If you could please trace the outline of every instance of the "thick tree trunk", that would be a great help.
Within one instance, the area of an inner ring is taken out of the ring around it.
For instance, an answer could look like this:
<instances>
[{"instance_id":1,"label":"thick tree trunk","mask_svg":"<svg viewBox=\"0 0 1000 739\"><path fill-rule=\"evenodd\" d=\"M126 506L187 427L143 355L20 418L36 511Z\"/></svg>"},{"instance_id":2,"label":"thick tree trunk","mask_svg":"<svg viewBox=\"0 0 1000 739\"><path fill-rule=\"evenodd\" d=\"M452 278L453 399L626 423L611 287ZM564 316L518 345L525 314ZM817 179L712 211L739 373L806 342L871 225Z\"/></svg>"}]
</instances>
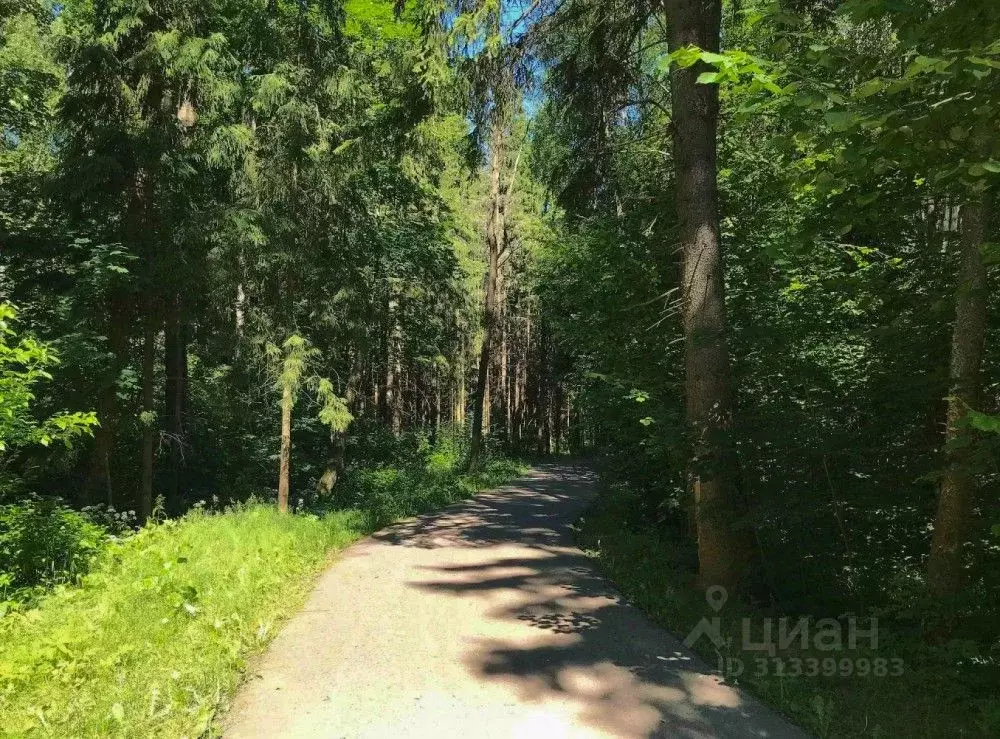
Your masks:
<instances>
[{"instance_id":1,"label":"thick tree trunk","mask_svg":"<svg viewBox=\"0 0 1000 739\"><path fill-rule=\"evenodd\" d=\"M738 521L744 509L739 503L734 452L729 436L733 420L733 393L727 340L723 257L719 225L717 179L717 140L719 97L717 85L698 84L696 79L707 68L700 63L685 69L674 66L671 73L675 173L679 230L684 263L682 291L685 340L686 414L692 449L690 480L696 511L700 585L738 588L744 583L751 552L749 532ZM672 51L692 45L716 53L720 48L721 0L666 0Z\"/></svg>"},{"instance_id":2,"label":"thick tree trunk","mask_svg":"<svg viewBox=\"0 0 1000 739\"><path fill-rule=\"evenodd\" d=\"M152 313L152 304L146 300L142 372L142 444L139 513L142 521L147 521L152 514L154 499L153 485L154 479L155 439L154 377L156 357L156 326Z\"/></svg>"},{"instance_id":3,"label":"thick tree trunk","mask_svg":"<svg viewBox=\"0 0 1000 739\"><path fill-rule=\"evenodd\" d=\"M289 506L290 482L291 430L293 399L293 395L291 387L285 387L283 391L281 410L281 433L278 490L278 510L283 513L288 512Z\"/></svg>"},{"instance_id":4,"label":"thick tree trunk","mask_svg":"<svg viewBox=\"0 0 1000 739\"><path fill-rule=\"evenodd\" d=\"M987 278L981 250L985 235L985 214L982 202L968 203L962 208L960 249L961 257L957 283L956 318L953 330L950 370L951 391L948 403L946 424L946 449L948 463L940 485L938 506L928 567L928 581L931 593L937 596L956 594L963 586L962 548L973 503L975 476L969 465L973 431L968 425L968 410L978 410L981 387L981 369L984 352L987 326Z\"/></svg>"}]
</instances>

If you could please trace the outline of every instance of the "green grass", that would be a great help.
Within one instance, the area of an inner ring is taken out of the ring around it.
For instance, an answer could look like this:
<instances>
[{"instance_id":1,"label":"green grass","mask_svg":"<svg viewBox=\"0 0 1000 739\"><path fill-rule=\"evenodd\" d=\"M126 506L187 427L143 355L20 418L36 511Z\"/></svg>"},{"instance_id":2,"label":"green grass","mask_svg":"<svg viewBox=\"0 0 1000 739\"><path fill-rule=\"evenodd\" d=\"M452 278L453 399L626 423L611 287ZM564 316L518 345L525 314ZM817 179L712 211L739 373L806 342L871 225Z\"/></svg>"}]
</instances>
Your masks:
<instances>
[{"instance_id":1,"label":"green grass","mask_svg":"<svg viewBox=\"0 0 1000 739\"><path fill-rule=\"evenodd\" d=\"M385 511L338 510L322 515L281 515L265 504L246 504L217 515L195 511L181 519L147 527L133 537L109 546L92 571L75 586L60 586L29 610L15 611L0 620L0 736L121 737L194 737L213 733L213 726L240 682L248 658L264 649L284 620L300 606L316 575L335 553L384 522ZM515 476L523 467L511 462L493 462L475 479L439 471L422 495L411 474L406 501L395 509L401 515L410 515L466 496Z\"/></svg>"},{"instance_id":2,"label":"green grass","mask_svg":"<svg viewBox=\"0 0 1000 739\"><path fill-rule=\"evenodd\" d=\"M348 473L340 490L335 493L334 503L337 508L356 508L368 512L376 526L383 526L395 520L419 514L424 511L441 507L468 497L478 491L496 486L522 473L525 468L519 461L505 459L490 459L477 473L460 475L455 473L461 460L457 457L451 459L431 454L423 467L386 467L356 470Z\"/></svg>"},{"instance_id":3,"label":"green grass","mask_svg":"<svg viewBox=\"0 0 1000 739\"><path fill-rule=\"evenodd\" d=\"M906 665L900 677L762 676L753 675L755 654L740 654L737 647L731 656L743 657L748 673L739 679L739 684L817 737L964 737L997 736L1000 714L995 700L973 697L984 690L973 671L956 669L955 662L911 636L895 634L881 622L879 653L856 651L835 654L837 658L901 657ZM594 506L576 523L577 541L630 601L661 625L683 638L702 618L716 616L694 585L688 546L660 533L642 518L637 499L627 493L606 491ZM763 634L762 618L783 615L752 610L730 601L721 612L723 635L730 635L739 646L743 616L753 619L752 636ZM720 655L707 639L700 640L695 648L710 666L718 666ZM782 652L785 665L791 657L805 658L816 654Z\"/></svg>"}]
</instances>

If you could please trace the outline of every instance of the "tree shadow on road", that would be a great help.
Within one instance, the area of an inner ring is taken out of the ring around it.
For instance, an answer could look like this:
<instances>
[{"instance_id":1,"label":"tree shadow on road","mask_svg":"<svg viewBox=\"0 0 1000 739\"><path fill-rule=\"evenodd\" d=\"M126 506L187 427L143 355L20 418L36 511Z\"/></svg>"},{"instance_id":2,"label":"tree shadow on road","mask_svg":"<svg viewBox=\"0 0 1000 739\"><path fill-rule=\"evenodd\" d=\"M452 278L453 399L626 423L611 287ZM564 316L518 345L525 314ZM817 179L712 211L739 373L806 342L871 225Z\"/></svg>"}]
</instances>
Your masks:
<instances>
[{"instance_id":1,"label":"tree shadow on road","mask_svg":"<svg viewBox=\"0 0 1000 739\"><path fill-rule=\"evenodd\" d=\"M577 721L596 730L623 737L803 737L770 711L747 701L700 662L673 637L654 626L639 611L624 603L620 595L596 572L588 558L572 545L569 527L590 501L592 481L570 474L544 473L450 510L448 515L424 517L383 532L381 540L395 545L425 547L476 547L460 563L422 568L427 577L408 585L458 598L482 598L488 602L489 627L486 636L470 641L465 660L469 670L479 679L501 683L527 702L571 707Z\"/></svg>"},{"instance_id":2,"label":"tree shadow on road","mask_svg":"<svg viewBox=\"0 0 1000 739\"><path fill-rule=\"evenodd\" d=\"M594 484L593 472L555 465L547 465L540 471L536 471L494 492L479 495L472 499L449 507L442 512L421 516L390 527L374 535L375 540L396 545L431 549L443 546L489 546L504 542L517 541L521 543L551 545L565 540L567 527L585 508L592 497L584 492Z\"/></svg>"},{"instance_id":3,"label":"tree shadow on road","mask_svg":"<svg viewBox=\"0 0 1000 739\"><path fill-rule=\"evenodd\" d=\"M747 706L742 696L689 654L674 637L663 633L627 604L591 569L585 556L560 547L517 558L506 557L481 564L429 568L430 578L411 585L460 597L485 597L499 604L488 613L496 622L513 621L523 628L511 630L511 637L487 638L472 643L466 658L467 667L481 679L498 681L512 688L522 700L573 702L581 722L619 737L707 737L712 736L763 737L794 736L775 715ZM524 633L524 625L538 631L537 635Z\"/></svg>"}]
</instances>

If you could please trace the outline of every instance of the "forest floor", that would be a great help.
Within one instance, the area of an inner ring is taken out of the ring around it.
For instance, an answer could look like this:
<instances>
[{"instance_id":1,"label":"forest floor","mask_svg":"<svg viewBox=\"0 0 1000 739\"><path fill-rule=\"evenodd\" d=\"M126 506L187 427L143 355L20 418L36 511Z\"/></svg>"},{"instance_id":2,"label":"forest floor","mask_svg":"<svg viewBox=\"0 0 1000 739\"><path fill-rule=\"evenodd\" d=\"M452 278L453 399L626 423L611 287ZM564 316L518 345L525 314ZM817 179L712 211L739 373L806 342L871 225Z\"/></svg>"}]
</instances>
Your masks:
<instances>
[{"instance_id":1,"label":"forest floor","mask_svg":"<svg viewBox=\"0 0 1000 739\"><path fill-rule=\"evenodd\" d=\"M621 597L594 568L591 559L573 545L571 525L596 495L596 477L584 468L543 464L515 483L444 510L390 527L346 550L319 581L302 611L293 618L254 665L223 726L226 737L544 736L549 737L750 736L797 737L805 735L765 707L721 682L675 637L655 626Z\"/></svg>"}]
</instances>

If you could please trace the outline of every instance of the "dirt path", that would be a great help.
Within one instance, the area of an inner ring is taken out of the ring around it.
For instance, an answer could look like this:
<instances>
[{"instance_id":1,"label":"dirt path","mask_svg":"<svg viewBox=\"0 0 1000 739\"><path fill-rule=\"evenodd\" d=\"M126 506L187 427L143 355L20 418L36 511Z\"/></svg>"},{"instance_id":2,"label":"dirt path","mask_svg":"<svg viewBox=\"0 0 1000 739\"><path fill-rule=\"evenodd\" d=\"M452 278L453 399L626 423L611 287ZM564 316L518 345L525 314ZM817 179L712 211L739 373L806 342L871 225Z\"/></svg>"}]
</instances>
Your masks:
<instances>
[{"instance_id":1,"label":"dirt path","mask_svg":"<svg viewBox=\"0 0 1000 739\"><path fill-rule=\"evenodd\" d=\"M547 464L516 483L441 512L392 527L347 550L319 582L303 611L286 625L239 694L225 724L227 738L327 737L460 737L466 739L485 737L803 737L777 716L710 676L675 638L652 625L613 590L572 542L568 528L594 495L593 475L584 470Z\"/></svg>"}]
</instances>

